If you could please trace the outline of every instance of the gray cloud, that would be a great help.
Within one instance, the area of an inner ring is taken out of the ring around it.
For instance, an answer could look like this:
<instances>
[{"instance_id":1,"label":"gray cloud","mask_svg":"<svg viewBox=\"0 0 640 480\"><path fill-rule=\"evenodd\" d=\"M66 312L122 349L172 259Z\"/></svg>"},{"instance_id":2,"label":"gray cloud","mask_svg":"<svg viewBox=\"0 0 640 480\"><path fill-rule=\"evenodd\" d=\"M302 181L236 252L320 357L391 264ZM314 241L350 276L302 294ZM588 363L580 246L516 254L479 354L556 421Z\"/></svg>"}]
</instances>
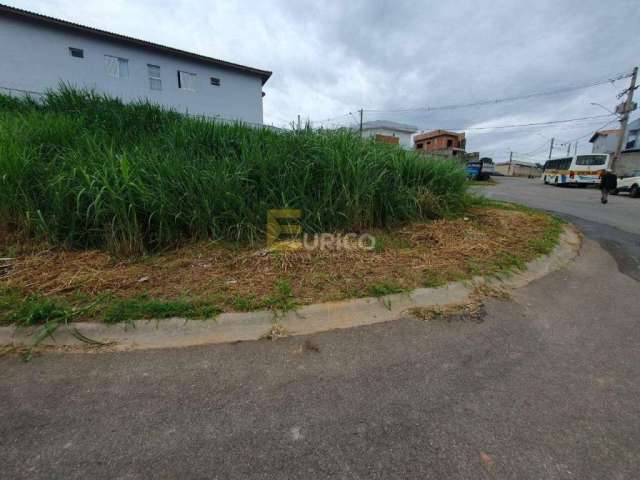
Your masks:
<instances>
[{"instance_id":1,"label":"gray cloud","mask_svg":"<svg viewBox=\"0 0 640 480\"><path fill-rule=\"evenodd\" d=\"M265 122L285 125L298 115L315 120L344 115L336 120L340 124L354 123L354 116L346 114L360 108L390 110L406 107L435 106L520 95L584 83L631 69L640 57L640 11L635 0L602 1L542 0L526 2L499 0L432 2L353 0L346 2L315 2L276 0L258 2L152 1L110 1L33 0L10 3L18 7L273 71L273 77L265 87ZM627 80L597 87L522 101L456 110L395 113L367 113L367 120L384 118L416 124L422 128L467 128L477 126L528 123L596 115L606 112L589 104L594 101L612 108L617 102L616 93L627 86ZM593 120L549 127L532 127L509 130L468 130L469 146L502 161L512 148L520 159L543 160L546 140L554 135L560 143L587 135L606 121ZM581 151L590 150L585 138L581 138ZM532 150L536 155L525 157Z\"/></svg>"}]
</instances>

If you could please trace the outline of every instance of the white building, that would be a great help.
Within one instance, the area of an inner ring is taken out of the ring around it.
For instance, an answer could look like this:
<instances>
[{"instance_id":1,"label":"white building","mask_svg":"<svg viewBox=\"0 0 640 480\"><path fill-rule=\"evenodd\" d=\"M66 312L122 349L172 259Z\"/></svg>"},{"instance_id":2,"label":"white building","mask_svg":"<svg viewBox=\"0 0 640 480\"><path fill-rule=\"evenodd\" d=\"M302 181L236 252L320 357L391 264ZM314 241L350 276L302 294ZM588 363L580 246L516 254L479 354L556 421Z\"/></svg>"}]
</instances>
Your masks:
<instances>
[{"instance_id":1,"label":"white building","mask_svg":"<svg viewBox=\"0 0 640 480\"><path fill-rule=\"evenodd\" d=\"M620 133L620 129L614 130L603 130L595 132L592 136L589 141L593 144L592 149L592 153L615 153ZM622 145L622 150L635 150L640 149L640 117L628 123L624 139Z\"/></svg>"},{"instance_id":2,"label":"white building","mask_svg":"<svg viewBox=\"0 0 640 480\"><path fill-rule=\"evenodd\" d=\"M591 137L589 141L592 145L592 153L614 153L619 139L620 133L620 129L613 129L611 130L604 130L596 131Z\"/></svg>"},{"instance_id":3,"label":"white building","mask_svg":"<svg viewBox=\"0 0 640 480\"><path fill-rule=\"evenodd\" d=\"M419 130L414 126L386 120L377 120L375 121L364 122L362 127L363 137L369 138L374 137L382 141L399 144L402 148L409 149L413 148L412 136Z\"/></svg>"},{"instance_id":4,"label":"white building","mask_svg":"<svg viewBox=\"0 0 640 480\"><path fill-rule=\"evenodd\" d=\"M184 113L259 123L263 122L262 87L270 77L271 72L228 62L100 30L6 6L0 4L0 57L2 64L0 71L0 93L39 95L48 89L55 89L62 81L75 87L92 89L129 101L144 99Z\"/></svg>"}]
</instances>

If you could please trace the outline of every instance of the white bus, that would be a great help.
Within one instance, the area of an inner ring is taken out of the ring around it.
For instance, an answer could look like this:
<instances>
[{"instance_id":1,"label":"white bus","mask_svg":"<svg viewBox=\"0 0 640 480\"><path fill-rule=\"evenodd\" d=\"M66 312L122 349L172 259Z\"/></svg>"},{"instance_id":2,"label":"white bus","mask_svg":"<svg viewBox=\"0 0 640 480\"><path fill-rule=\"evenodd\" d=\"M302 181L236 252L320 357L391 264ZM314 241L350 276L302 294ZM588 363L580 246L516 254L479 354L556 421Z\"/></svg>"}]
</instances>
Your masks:
<instances>
[{"instance_id":1,"label":"white bus","mask_svg":"<svg viewBox=\"0 0 640 480\"><path fill-rule=\"evenodd\" d=\"M586 154L582 155L578 155L551 159L545 162L542 175L542 179L545 184L564 185L578 185L585 186L591 184L599 184L602 176L609 166L610 158L609 154Z\"/></svg>"}]
</instances>

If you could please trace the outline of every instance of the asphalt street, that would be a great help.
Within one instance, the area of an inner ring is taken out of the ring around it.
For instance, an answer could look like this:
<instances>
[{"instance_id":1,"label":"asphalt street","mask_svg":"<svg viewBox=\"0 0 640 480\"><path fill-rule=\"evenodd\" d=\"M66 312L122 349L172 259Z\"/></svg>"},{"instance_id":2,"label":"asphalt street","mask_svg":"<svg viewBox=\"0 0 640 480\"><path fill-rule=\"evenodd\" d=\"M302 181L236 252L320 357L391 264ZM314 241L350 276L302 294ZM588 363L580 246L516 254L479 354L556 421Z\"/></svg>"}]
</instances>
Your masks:
<instances>
[{"instance_id":1,"label":"asphalt street","mask_svg":"<svg viewBox=\"0 0 640 480\"><path fill-rule=\"evenodd\" d=\"M640 198L630 198L628 194L610 195L608 204L603 205L600 201L601 194L599 189L592 187L587 188L561 187L550 185L544 185L540 179L534 179L502 177L494 177L499 184L494 187L480 187L486 191L486 196L501 200L513 201L533 207L554 212L571 217L613 227L640 236Z\"/></svg>"},{"instance_id":2,"label":"asphalt street","mask_svg":"<svg viewBox=\"0 0 640 480\"><path fill-rule=\"evenodd\" d=\"M538 179L532 180L522 178L496 177L498 185L489 187L483 187L478 191L487 197L499 200L512 201L553 213L574 224L588 237L595 240L615 258L621 271L640 282L640 198L629 198L628 194L610 195L608 203L603 205L600 201L600 191L595 188L576 188L545 185Z\"/></svg>"},{"instance_id":3,"label":"asphalt street","mask_svg":"<svg viewBox=\"0 0 640 480\"><path fill-rule=\"evenodd\" d=\"M515 200L570 215L586 236L581 253L570 266L514 292L512 299L488 301L480 322L456 317L426 322L412 319L304 337L193 348L95 354L49 354L25 364L15 357L0 358L0 459L3 478L347 478L391 478L628 479L640 478L640 290L638 266L640 200L618 197L602 210L595 191L545 188L532 182L507 179L485 191L492 197Z\"/></svg>"}]
</instances>

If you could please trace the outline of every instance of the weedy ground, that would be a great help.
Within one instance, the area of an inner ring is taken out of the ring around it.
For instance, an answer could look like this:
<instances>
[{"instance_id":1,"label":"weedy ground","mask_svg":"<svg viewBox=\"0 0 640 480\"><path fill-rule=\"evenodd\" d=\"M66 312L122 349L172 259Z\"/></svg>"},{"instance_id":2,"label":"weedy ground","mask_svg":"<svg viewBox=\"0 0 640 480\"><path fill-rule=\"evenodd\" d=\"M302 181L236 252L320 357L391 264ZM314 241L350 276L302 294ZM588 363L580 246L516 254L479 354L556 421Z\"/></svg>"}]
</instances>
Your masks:
<instances>
[{"instance_id":1,"label":"weedy ground","mask_svg":"<svg viewBox=\"0 0 640 480\"><path fill-rule=\"evenodd\" d=\"M62 86L37 102L0 95L0 223L13 235L75 249L95 248L123 255L139 255L208 240L263 244L268 209L300 209L304 214L301 220L304 232L317 233L340 231L355 232L375 228L388 228L409 222L460 215L465 208L468 184L464 172L455 161L427 157L395 146L364 139L351 130L315 130L310 127L293 131L251 127L240 123L230 124L187 117L149 103L122 104L118 99Z\"/></svg>"},{"instance_id":2,"label":"weedy ground","mask_svg":"<svg viewBox=\"0 0 640 480\"><path fill-rule=\"evenodd\" d=\"M466 217L414 223L397 229L371 231L381 246L372 250L306 250L284 251L251 248L219 242L199 242L180 248L136 258L123 258L98 250L75 251L66 249L37 247L34 251L18 254L0 274L0 322L31 325L41 323L48 318L71 318L75 321L125 322L137 319L178 317L195 318L213 318L220 312L270 309L277 313L289 311L301 305L366 296L380 296L407 291L420 287L438 287L448 282L467 279L477 275L501 276L523 268L528 261L554 249L562 229L562 221L545 214L513 205L480 201L480 205L470 209Z\"/></svg>"},{"instance_id":3,"label":"weedy ground","mask_svg":"<svg viewBox=\"0 0 640 480\"><path fill-rule=\"evenodd\" d=\"M522 268L529 259L552 249L561 230L558 221L541 213L471 198L463 169L453 161L428 157L393 146L363 139L352 132L305 129L284 131L189 118L148 103L124 104L113 98L62 86L39 101L0 96L0 324L56 326L81 321L128 322L136 319L177 317L212 318L221 312L266 309L282 313L306 304L362 296L382 296L483 274L496 275ZM263 249L268 209L301 209L304 233L368 233L377 237L374 250L317 250L275 251Z\"/></svg>"}]
</instances>

